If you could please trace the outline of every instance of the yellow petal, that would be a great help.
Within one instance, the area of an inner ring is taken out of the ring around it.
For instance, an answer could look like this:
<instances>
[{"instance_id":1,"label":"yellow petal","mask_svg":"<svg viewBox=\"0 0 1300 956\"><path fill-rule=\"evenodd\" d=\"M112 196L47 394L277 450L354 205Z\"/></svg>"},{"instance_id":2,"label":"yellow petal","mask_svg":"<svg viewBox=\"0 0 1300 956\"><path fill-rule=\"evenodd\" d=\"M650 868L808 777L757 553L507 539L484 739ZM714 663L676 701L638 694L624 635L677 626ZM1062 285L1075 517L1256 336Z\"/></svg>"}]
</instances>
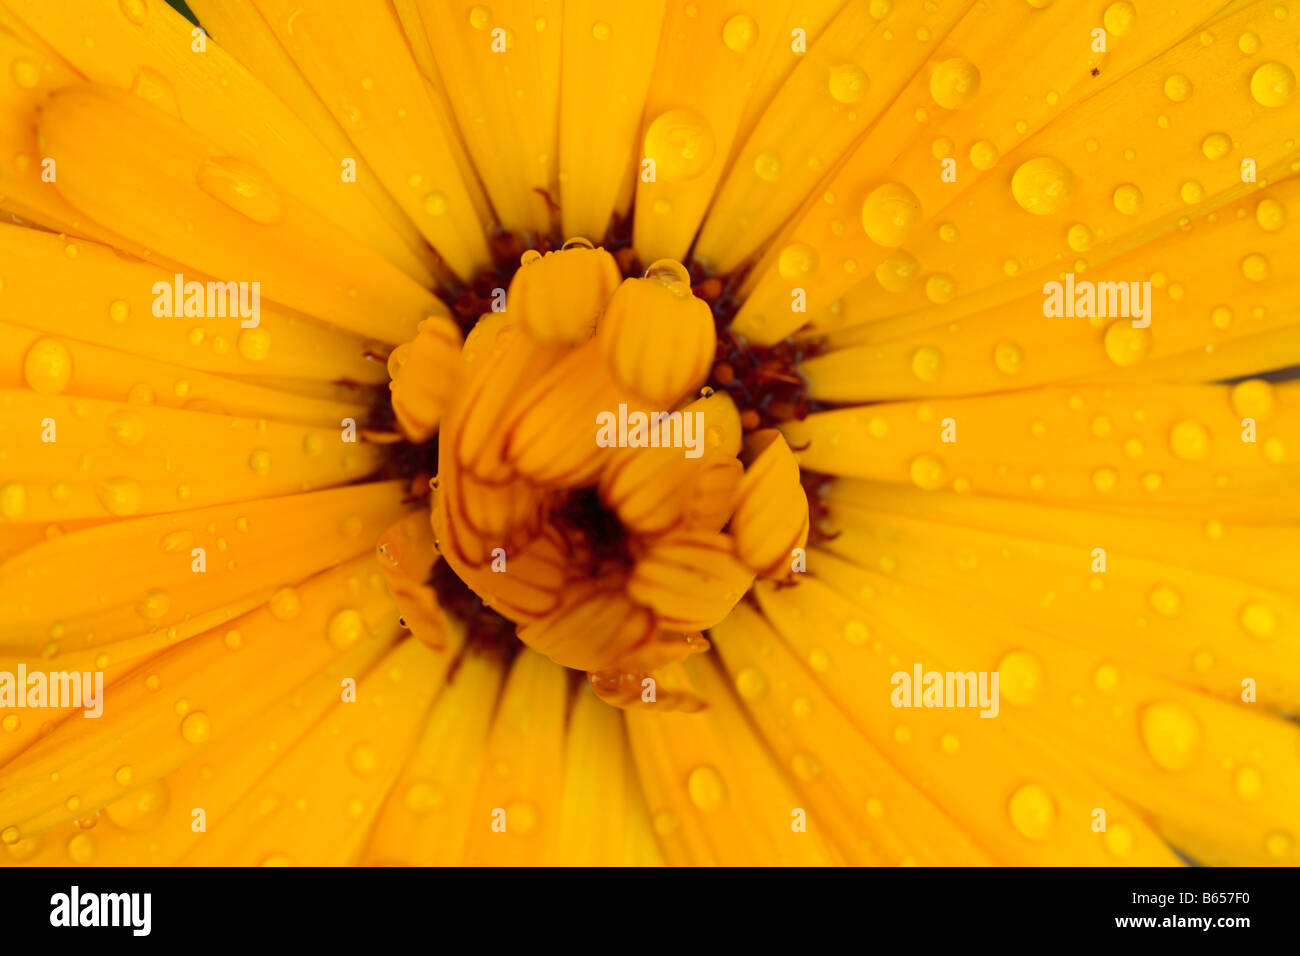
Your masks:
<instances>
[{"instance_id":1,"label":"yellow petal","mask_svg":"<svg viewBox=\"0 0 1300 956\"><path fill-rule=\"evenodd\" d=\"M389 343L406 340L421 316L445 314L442 304L380 256L363 247L252 164L223 155L221 148L142 100L109 87L91 86L60 91L43 111L40 130L45 147L60 163L58 189L69 201L98 220L113 222L130 237L224 281L259 282L264 297ZM200 222L203 229L186 228Z\"/></svg>"}]
</instances>

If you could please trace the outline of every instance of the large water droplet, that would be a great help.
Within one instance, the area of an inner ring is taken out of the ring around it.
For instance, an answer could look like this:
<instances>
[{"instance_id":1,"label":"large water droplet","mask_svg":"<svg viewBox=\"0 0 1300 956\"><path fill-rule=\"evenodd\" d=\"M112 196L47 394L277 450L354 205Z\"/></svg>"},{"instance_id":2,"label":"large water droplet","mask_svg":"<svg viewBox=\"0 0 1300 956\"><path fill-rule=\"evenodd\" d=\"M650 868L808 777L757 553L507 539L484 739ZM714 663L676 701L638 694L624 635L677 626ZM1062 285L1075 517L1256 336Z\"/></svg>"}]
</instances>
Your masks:
<instances>
[{"instance_id":1,"label":"large water droplet","mask_svg":"<svg viewBox=\"0 0 1300 956\"><path fill-rule=\"evenodd\" d=\"M997 668L999 675L999 693L1016 706L1029 706L1035 703L1041 698L1046 682L1045 672L1041 663L1035 655L1024 651L1013 651L1004 656L999 663Z\"/></svg>"},{"instance_id":2,"label":"large water droplet","mask_svg":"<svg viewBox=\"0 0 1300 956\"><path fill-rule=\"evenodd\" d=\"M1008 814L1013 825L1017 831L1030 840L1041 841L1048 837L1056 821L1057 813L1055 801L1044 788L1036 784L1025 784L1015 791L1008 803Z\"/></svg>"},{"instance_id":3,"label":"large water droplet","mask_svg":"<svg viewBox=\"0 0 1300 956\"><path fill-rule=\"evenodd\" d=\"M707 765L702 765L691 771L688 780L688 791L693 804L703 812L716 812L728 801L728 790L724 779L714 767Z\"/></svg>"},{"instance_id":4,"label":"large water droplet","mask_svg":"<svg viewBox=\"0 0 1300 956\"><path fill-rule=\"evenodd\" d=\"M678 108L661 113L647 128L644 145L645 156L655 161L657 179L670 183L686 181L699 175L708 168L714 157L715 149L714 133L708 121L699 113L687 108Z\"/></svg>"},{"instance_id":5,"label":"large water droplet","mask_svg":"<svg viewBox=\"0 0 1300 956\"><path fill-rule=\"evenodd\" d=\"M201 711L195 711L186 715L179 726L183 739L192 744L200 744L206 742L210 737L211 723L206 714Z\"/></svg>"},{"instance_id":6,"label":"large water droplet","mask_svg":"<svg viewBox=\"0 0 1300 956\"><path fill-rule=\"evenodd\" d=\"M24 376L28 386L34 391L40 394L57 394L65 389L71 377L73 368L71 355L63 343L53 338L40 338L28 350L24 359Z\"/></svg>"},{"instance_id":7,"label":"large water droplet","mask_svg":"<svg viewBox=\"0 0 1300 956\"><path fill-rule=\"evenodd\" d=\"M1165 770L1180 771L1190 768L1199 757L1202 744L1202 730L1194 715L1182 704L1170 701L1162 701L1151 704L1144 709L1141 716L1141 732L1147 752L1155 763Z\"/></svg>"},{"instance_id":8,"label":"large water droplet","mask_svg":"<svg viewBox=\"0 0 1300 956\"><path fill-rule=\"evenodd\" d=\"M1264 107L1275 108L1287 105L1295 94L1296 82L1295 75L1289 67L1279 62L1270 62L1262 65L1256 69L1251 78L1250 85L1251 94L1255 101Z\"/></svg>"},{"instance_id":9,"label":"large water droplet","mask_svg":"<svg viewBox=\"0 0 1300 956\"><path fill-rule=\"evenodd\" d=\"M976 97L980 86L980 73L974 65L965 59L955 58L938 63L931 76L930 89L932 97L939 106L951 110L966 106Z\"/></svg>"},{"instance_id":10,"label":"large water droplet","mask_svg":"<svg viewBox=\"0 0 1300 956\"><path fill-rule=\"evenodd\" d=\"M920 202L912 191L902 184L888 183L874 189L863 203L861 214L863 226L869 238L881 246L896 248L902 245L910 233L921 222L922 212Z\"/></svg>"},{"instance_id":11,"label":"large water droplet","mask_svg":"<svg viewBox=\"0 0 1300 956\"><path fill-rule=\"evenodd\" d=\"M1011 185L1013 197L1021 207L1032 214L1043 215L1059 211L1067 204L1074 191L1074 176L1059 160L1051 157L1039 157L1027 161L1019 166L1013 175Z\"/></svg>"},{"instance_id":12,"label":"large water droplet","mask_svg":"<svg viewBox=\"0 0 1300 956\"><path fill-rule=\"evenodd\" d=\"M723 26L722 36L724 45L734 53L744 53L752 49L758 38L758 27L753 17L742 13L730 17Z\"/></svg>"},{"instance_id":13,"label":"large water droplet","mask_svg":"<svg viewBox=\"0 0 1300 956\"><path fill-rule=\"evenodd\" d=\"M869 82L866 72L855 64L840 64L830 68L828 79L829 92L833 99L840 103L851 104L859 101L867 89Z\"/></svg>"}]
</instances>

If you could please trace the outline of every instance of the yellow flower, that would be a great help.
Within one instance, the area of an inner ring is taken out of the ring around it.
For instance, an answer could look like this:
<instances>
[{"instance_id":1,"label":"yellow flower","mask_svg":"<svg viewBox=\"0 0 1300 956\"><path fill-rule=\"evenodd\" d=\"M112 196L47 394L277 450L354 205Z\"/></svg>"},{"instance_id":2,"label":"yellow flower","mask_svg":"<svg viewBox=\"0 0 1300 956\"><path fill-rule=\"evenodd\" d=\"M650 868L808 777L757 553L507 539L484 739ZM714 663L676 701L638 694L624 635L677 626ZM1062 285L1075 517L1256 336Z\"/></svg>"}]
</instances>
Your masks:
<instances>
[{"instance_id":1,"label":"yellow flower","mask_svg":"<svg viewBox=\"0 0 1300 956\"><path fill-rule=\"evenodd\" d=\"M1294 212L1300 199L1300 18L1276 3L1179 2L1172 17L1134 4L807 2L395 2L392 16L358 15L324 0L197 0L202 31L158 0L1 0L0 338L0 743L0 859L36 864L653 863L932 864L1296 864L1300 855L1300 647L1300 390L1283 370L1300 363Z\"/></svg>"}]
</instances>

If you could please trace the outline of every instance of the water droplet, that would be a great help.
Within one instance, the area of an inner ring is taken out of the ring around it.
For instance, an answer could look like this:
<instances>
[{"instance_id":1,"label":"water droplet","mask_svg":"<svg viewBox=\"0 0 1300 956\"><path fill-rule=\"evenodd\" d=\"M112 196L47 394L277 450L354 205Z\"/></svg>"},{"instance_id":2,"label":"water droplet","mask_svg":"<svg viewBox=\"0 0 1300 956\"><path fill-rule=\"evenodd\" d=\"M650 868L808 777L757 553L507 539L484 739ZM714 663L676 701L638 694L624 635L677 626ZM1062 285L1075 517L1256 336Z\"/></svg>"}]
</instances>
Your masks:
<instances>
[{"instance_id":1,"label":"water droplet","mask_svg":"<svg viewBox=\"0 0 1300 956\"><path fill-rule=\"evenodd\" d=\"M144 23L148 12L146 0L119 0L119 8L127 20L134 24L139 25Z\"/></svg>"},{"instance_id":2,"label":"water droplet","mask_svg":"<svg viewBox=\"0 0 1300 956\"><path fill-rule=\"evenodd\" d=\"M644 142L645 156L655 160L657 177L662 181L671 183L689 180L701 174L713 161L715 149L714 132L706 119L697 112L683 107L661 113L648 127Z\"/></svg>"},{"instance_id":3,"label":"water droplet","mask_svg":"<svg viewBox=\"0 0 1300 956\"><path fill-rule=\"evenodd\" d=\"M889 248L899 248L921 220L922 212L920 202L911 190L901 184L888 183L876 188L864 201L861 212L863 226L868 236L879 245Z\"/></svg>"},{"instance_id":4,"label":"water droplet","mask_svg":"<svg viewBox=\"0 0 1300 956\"><path fill-rule=\"evenodd\" d=\"M1286 207L1276 199L1264 199L1256 206L1256 220L1260 228L1268 232L1276 232L1284 226L1286 219Z\"/></svg>"},{"instance_id":5,"label":"water droplet","mask_svg":"<svg viewBox=\"0 0 1300 956\"><path fill-rule=\"evenodd\" d=\"M926 382L936 381L942 369L943 363L942 353L936 348L929 346L922 346L913 353L911 364L912 370L917 379Z\"/></svg>"},{"instance_id":6,"label":"water droplet","mask_svg":"<svg viewBox=\"0 0 1300 956\"><path fill-rule=\"evenodd\" d=\"M956 286L954 280L949 275L937 274L927 278L925 285L926 297L935 304L943 304L951 300L956 295Z\"/></svg>"},{"instance_id":7,"label":"water droplet","mask_svg":"<svg viewBox=\"0 0 1300 956\"><path fill-rule=\"evenodd\" d=\"M1044 215L1059 211L1069 202L1074 190L1074 176L1059 160L1051 157L1038 157L1021 164L1013 174L1011 186L1014 199L1024 209L1034 215Z\"/></svg>"},{"instance_id":8,"label":"water droplet","mask_svg":"<svg viewBox=\"0 0 1300 956\"><path fill-rule=\"evenodd\" d=\"M902 250L897 250L878 265L874 272L877 281L886 292L902 292L911 286L919 273L920 264L913 256Z\"/></svg>"},{"instance_id":9,"label":"water droplet","mask_svg":"<svg viewBox=\"0 0 1300 956\"><path fill-rule=\"evenodd\" d=\"M246 359L253 361L261 361L266 359L270 353L271 339L269 331L262 327L242 329L238 336L237 345L239 353Z\"/></svg>"},{"instance_id":10,"label":"water droplet","mask_svg":"<svg viewBox=\"0 0 1300 956\"><path fill-rule=\"evenodd\" d=\"M1103 493L1107 493L1114 490L1118 480L1118 476L1114 469L1107 467L1096 468L1092 473L1091 480L1093 485L1096 490Z\"/></svg>"},{"instance_id":11,"label":"water droplet","mask_svg":"<svg viewBox=\"0 0 1300 956\"><path fill-rule=\"evenodd\" d=\"M702 812L715 812L725 805L728 799L728 789L722 776L713 766L701 765L690 772L688 779L688 793L693 804Z\"/></svg>"},{"instance_id":12,"label":"water droplet","mask_svg":"<svg viewBox=\"0 0 1300 956\"><path fill-rule=\"evenodd\" d=\"M751 702L759 700L766 695L768 688L767 680L764 674L757 669L752 667L743 669L736 674L734 680L738 692L743 699Z\"/></svg>"},{"instance_id":13,"label":"water droplet","mask_svg":"<svg viewBox=\"0 0 1300 956\"><path fill-rule=\"evenodd\" d=\"M1291 852L1293 841L1290 835L1284 832L1278 831L1268 835L1265 840L1265 848L1270 855L1280 859L1285 857Z\"/></svg>"},{"instance_id":14,"label":"water droplet","mask_svg":"<svg viewBox=\"0 0 1300 956\"><path fill-rule=\"evenodd\" d=\"M211 722L205 713L201 711L195 711L186 715L181 722L180 729L183 739L192 744L200 744L205 742L210 738Z\"/></svg>"},{"instance_id":15,"label":"water droplet","mask_svg":"<svg viewBox=\"0 0 1300 956\"><path fill-rule=\"evenodd\" d=\"M1008 805L1008 813L1012 824L1019 833L1030 840L1040 841L1048 838L1056 821L1057 811L1055 802L1049 793L1042 787L1036 784L1026 784L1017 789L1010 799Z\"/></svg>"},{"instance_id":16,"label":"water droplet","mask_svg":"<svg viewBox=\"0 0 1300 956\"><path fill-rule=\"evenodd\" d=\"M753 164L753 169L758 178L766 182L775 182L781 175L781 163L779 157L770 151L757 154Z\"/></svg>"},{"instance_id":17,"label":"water droplet","mask_svg":"<svg viewBox=\"0 0 1300 956\"><path fill-rule=\"evenodd\" d=\"M688 297L692 295L689 272L681 263L673 259L666 258L657 260L649 265L643 274L643 278L661 282L672 292L681 297Z\"/></svg>"},{"instance_id":18,"label":"water droplet","mask_svg":"<svg viewBox=\"0 0 1300 956\"><path fill-rule=\"evenodd\" d=\"M18 86L27 89L34 88L39 81L39 69L29 60L22 57L13 61L11 68L11 75Z\"/></svg>"},{"instance_id":19,"label":"water droplet","mask_svg":"<svg viewBox=\"0 0 1300 956\"><path fill-rule=\"evenodd\" d=\"M277 188L264 172L251 164L233 158L205 159L197 175L197 184L202 191L253 221L263 225L273 225L283 220L284 204Z\"/></svg>"},{"instance_id":20,"label":"water droplet","mask_svg":"<svg viewBox=\"0 0 1300 956\"><path fill-rule=\"evenodd\" d=\"M1169 701L1163 701L1149 705L1143 710L1141 718L1141 732L1147 752L1155 763L1165 770L1178 771L1187 769L1195 763L1199 756L1202 743L1202 733L1200 725L1192 713L1180 703Z\"/></svg>"},{"instance_id":21,"label":"water droplet","mask_svg":"<svg viewBox=\"0 0 1300 956\"><path fill-rule=\"evenodd\" d=\"M1104 347L1107 357L1118 366L1125 367L1133 365L1145 358L1151 349L1151 334L1149 328L1134 328L1129 319L1121 319L1108 326L1104 338Z\"/></svg>"},{"instance_id":22,"label":"water droplet","mask_svg":"<svg viewBox=\"0 0 1300 956\"><path fill-rule=\"evenodd\" d=\"M74 836L68 841L67 848L68 856L73 862L84 865L90 863L95 854L96 846L94 838L91 834L83 832Z\"/></svg>"},{"instance_id":23,"label":"water droplet","mask_svg":"<svg viewBox=\"0 0 1300 956\"><path fill-rule=\"evenodd\" d=\"M301 599L297 591L292 588L283 588L275 593L270 600L269 609L272 616L279 620L284 621L296 618L301 610Z\"/></svg>"},{"instance_id":24,"label":"water droplet","mask_svg":"<svg viewBox=\"0 0 1300 956\"><path fill-rule=\"evenodd\" d=\"M1279 62L1268 62L1255 69L1250 81L1251 96L1263 107L1274 108L1285 106L1293 97L1296 86L1295 75L1289 67Z\"/></svg>"},{"instance_id":25,"label":"water droplet","mask_svg":"<svg viewBox=\"0 0 1300 956\"><path fill-rule=\"evenodd\" d=\"M657 835L661 837L667 837L676 832L680 825L680 817L672 811L664 810L655 813L653 819L653 826Z\"/></svg>"},{"instance_id":26,"label":"water droplet","mask_svg":"<svg viewBox=\"0 0 1300 956\"><path fill-rule=\"evenodd\" d=\"M1152 588L1148 595L1148 604L1157 613L1165 617L1175 617L1182 611L1182 598L1178 591L1169 584L1161 584Z\"/></svg>"},{"instance_id":27,"label":"water droplet","mask_svg":"<svg viewBox=\"0 0 1300 956\"><path fill-rule=\"evenodd\" d=\"M1000 152L994 143L986 139L978 141L970 148L969 155L971 164L978 170L985 171L992 168L997 162L1000 156Z\"/></svg>"},{"instance_id":28,"label":"water droplet","mask_svg":"<svg viewBox=\"0 0 1300 956\"><path fill-rule=\"evenodd\" d=\"M1252 801L1258 798L1263 788L1263 779L1259 772L1253 768L1243 767L1236 772L1234 779L1234 789L1240 798L1247 801Z\"/></svg>"},{"instance_id":29,"label":"water droplet","mask_svg":"<svg viewBox=\"0 0 1300 956\"><path fill-rule=\"evenodd\" d=\"M793 757L791 763L792 769L796 776L805 781L810 781L821 775L823 768L821 763L815 756L805 753L799 753Z\"/></svg>"},{"instance_id":30,"label":"water droplet","mask_svg":"<svg viewBox=\"0 0 1300 956\"><path fill-rule=\"evenodd\" d=\"M492 23L492 17L490 12L487 8L480 6L474 6L469 13L469 22L474 29L481 30L485 29Z\"/></svg>"},{"instance_id":31,"label":"water droplet","mask_svg":"<svg viewBox=\"0 0 1300 956\"><path fill-rule=\"evenodd\" d=\"M362 743L355 746L352 750L349 757L349 763L353 771L360 776L365 777L371 775L380 767L381 757L379 750L373 745L368 743Z\"/></svg>"},{"instance_id":32,"label":"water droplet","mask_svg":"<svg viewBox=\"0 0 1300 956\"><path fill-rule=\"evenodd\" d=\"M1210 446L1210 435L1202 424L1193 420L1185 420L1176 424L1170 431L1169 442L1172 453L1178 458L1184 461L1202 461L1208 457Z\"/></svg>"},{"instance_id":33,"label":"water droplet","mask_svg":"<svg viewBox=\"0 0 1300 956\"><path fill-rule=\"evenodd\" d=\"M47 337L37 340L28 350L24 359L24 375L27 385L34 391L40 394L57 394L64 391L72 375L72 358L66 346L56 339Z\"/></svg>"},{"instance_id":34,"label":"water droplet","mask_svg":"<svg viewBox=\"0 0 1300 956\"><path fill-rule=\"evenodd\" d=\"M977 68L968 61L960 58L954 58L943 61L936 66L931 76L930 85L931 96L940 107L951 110L967 106L976 96L980 87L980 74Z\"/></svg>"},{"instance_id":35,"label":"water droplet","mask_svg":"<svg viewBox=\"0 0 1300 956\"><path fill-rule=\"evenodd\" d=\"M181 118L179 102L174 87L166 77L151 68L142 67L135 76L131 89L136 96L174 117Z\"/></svg>"},{"instance_id":36,"label":"water droplet","mask_svg":"<svg viewBox=\"0 0 1300 956\"><path fill-rule=\"evenodd\" d=\"M1192 92L1192 83L1184 74L1173 74L1166 79L1164 85L1164 93L1172 102L1182 102L1188 99Z\"/></svg>"},{"instance_id":37,"label":"water droplet","mask_svg":"<svg viewBox=\"0 0 1300 956\"><path fill-rule=\"evenodd\" d=\"M136 514L142 505L143 491L139 483L128 478L113 478L98 483L96 487L96 495L103 506L109 513L120 517L124 517Z\"/></svg>"},{"instance_id":38,"label":"water droplet","mask_svg":"<svg viewBox=\"0 0 1300 956\"><path fill-rule=\"evenodd\" d=\"M150 620L155 620L164 616L169 608L170 602L169 595L164 591L157 588L148 592L137 605L137 609L141 616Z\"/></svg>"},{"instance_id":39,"label":"water droplet","mask_svg":"<svg viewBox=\"0 0 1300 956\"><path fill-rule=\"evenodd\" d=\"M1118 857L1126 857L1131 851L1133 843L1133 836L1131 830L1123 824L1112 823L1104 833L1104 842L1109 852Z\"/></svg>"},{"instance_id":40,"label":"water droplet","mask_svg":"<svg viewBox=\"0 0 1300 956\"><path fill-rule=\"evenodd\" d=\"M593 38L599 41L603 41L608 40L611 34L611 30L608 24L603 22L596 22L593 26L591 31Z\"/></svg>"},{"instance_id":41,"label":"water droplet","mask_svg":"<svg viewBox=\"0 0 1300 956\"><path fill-rule=\"evenodd\" d=\"M145 426L143 418L135 412L127 410L119 410L109 415L106 423L111 436L115 443L124 447L135 447L143 441L145 433Z\"/></svg>"},{"instance_id":42,"label":"water droplet","mask_svg":"<svg viewBox=\"0 0 1300 956\"><path fill-rule=\"evenodd\" d=\"M1243 258L1241 264L1241 271L1244 277L1251 281L1262 281L1268 278L1271 272L1271 266L1267 257L1259 253L1251 253Z\"/></svg>"},{"instance_id":43,"label":"water droplet","mask_svg":"<svg viewBox=\"0 0 1300 956\"><path fill-rule=\"evenodd\" d=\"M996 345L994 352L994 358L996 367L1005 374L1011 375L1018 374L1024 367L1024 351L1016 342L1001 342Z\"/></svg>"},{"instance_id":44,"label":"water droplet","mask_svg":"<svg viewBox=\"0 0 1300 956\"><path fill-rule=\"evenodd\" d=\"M922 455L917 457L911 462L909 470L911 479L916 486L925 490L934 490L942 487L946 479L946 468L938 459L930 455Z\"/></svg>"},{"instance_id":45,"label":"water droplet","mask_svg":"<svg viewBox=\"0 0 1300 956\"><path fill-rule=\"evenodd\" d=\"M835 101L845 104L851 104L859 101L867 89L869 82L866 72L855 64L841 64L829 68L828 85L830 94Z\"/></svg>"},{"instance_id":46,"label":"water droplet","mask_svg":"<svg viewBox=\"0 0 1300 956\"><path fill-rule=\"evenodd\" d=\"M1113 196L1113 205L1121 213L1125 215L1135 215L1141 211L1144 199L1141 191L1135 184L1123 184L1115 189Z\"/></svg>"},{"instance_id":47,"label":"water droplet","mask_svg":"<svg viewBox=\"0 0 1300 956\"><path fill-rule=\"evenodd\" d=\"M358 610L348 608L336 612L331 618L327 627L327 635L330 642L336 649L343 650L353 645L364 636L366 630L364 620Z\"/></svg>"},{"instance_id":48,"label":"water droplet","mask_svg":"<svg viewBox=\"0 0 1300 956\"><path fill-rule=\"evenodd\" d=\"M847 622L844 627L843 632L846 642L851 645L858 646L863 644L869 639L870 633L868 628L865 623L856 619Z\"/></svg>"},{"instance_id":49,"label":"water droplet","mask_svg":"<svg viewBox=\"0 0 1300 956\"><path fill-rule=\"evenodd\" d=\"M1121 37L1130 32L1136 20L1137 13L1133 5L1125 0L1113 3L1104 11L1103 22L1106 30L1114 36Z\"/></svg>"},{"instance_id":50,"label":"water droplet","mask_svg":"<svg viewBox=\"0 0 1300 956\"><path fill-rule=\"evenodd\" d=\"M806 278L814 272L817 266L818 258L814 249L806 243L796 242L785 247L780 254L778 261L778 271L782 278L788 281L796 281Z\"/></svg>"},{"instance_id":51,"label":"water droplet","mask_svg":"<svg viewBox=\"0 0 1300 956\"><path fill-rule=\"evenodd\" d=\"M999 682L999 693L1016 706L1030 706L1039 700L1045 687L1046 677L1042 664L1036 656L1026 651L1013 651L1004 656L998 664Z\"/></svg>"},{"instance_id":52,"label":"water droplet","mask_svg":"<svg viewBox=\"0 0 1300 956\"><path fill-rule=\"evenodd\" d=\"M421 815L440 808L445 801L445 795L442 787L427 781L414 781L405 793L405 803L408 809L414 814Z\"/></svg>"},{"instance_id":53,"label":"water droplet","mask_svg":"<svg viewBox=\"0 0 1300 956\"><path fill-rule=\"evenodd\" d=\"M1277 635L1277 618L1273 611L1265 605L1256 602L1252 602L1243 606L1239 615L1239 622L1243 630L1252 637L1259 640L1272 640Z\"/></svg>"},{"instance_id":54,"label":"water droplet","mask_svg":"<svg viewBox=\"0 0 1300 956\"><path fill-rule=\"evenodd\" d=\"M744 53L750 50L755 44L758 34L758 27L755 21L751 16L742 13L730 17L723 26L722 37L724 45L734 53Z\"/></svg>"}]
</instances>

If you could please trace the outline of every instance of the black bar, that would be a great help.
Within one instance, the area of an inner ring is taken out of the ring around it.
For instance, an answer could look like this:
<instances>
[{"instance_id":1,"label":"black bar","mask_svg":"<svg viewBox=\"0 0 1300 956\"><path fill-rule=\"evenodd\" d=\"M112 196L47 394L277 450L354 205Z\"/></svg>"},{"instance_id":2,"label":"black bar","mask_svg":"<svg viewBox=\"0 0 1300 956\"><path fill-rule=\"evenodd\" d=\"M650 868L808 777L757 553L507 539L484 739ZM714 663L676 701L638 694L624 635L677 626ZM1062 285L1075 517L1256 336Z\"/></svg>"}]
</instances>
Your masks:
<instances>
[{"instance_id":1,"label":"black bar","mask_svg":"<svg viewBox=\"0 0 1300 956\"><path fill-rule=\"evenodd\" d=\"M562 871L386 869L68 869L2 870L0 885L6 942L35 938L149 944L279 941L336 947L353 939L370 949L408 939L433 948L445 943L462 949L465 939L491 947L515 936L532 944L564 940L577 947L627 944L635 949L698 945L702 928L736 948L747 936L770 946L772 933L788 932L811 948L831 945L834 938L883 943L901 931L927 949L937 941L1039 944L1104 938L1183 946L1195 937L1231 947L1246 937L1294 932L1296 883L1293 871L1257 869L1006 869L792 870L566 870ZM136 935L126 910L119 926L51 926L58 893L69 898L75 884L84 910L87 894L149 893L149 933Z\"/></svg>"}]
</instances>

